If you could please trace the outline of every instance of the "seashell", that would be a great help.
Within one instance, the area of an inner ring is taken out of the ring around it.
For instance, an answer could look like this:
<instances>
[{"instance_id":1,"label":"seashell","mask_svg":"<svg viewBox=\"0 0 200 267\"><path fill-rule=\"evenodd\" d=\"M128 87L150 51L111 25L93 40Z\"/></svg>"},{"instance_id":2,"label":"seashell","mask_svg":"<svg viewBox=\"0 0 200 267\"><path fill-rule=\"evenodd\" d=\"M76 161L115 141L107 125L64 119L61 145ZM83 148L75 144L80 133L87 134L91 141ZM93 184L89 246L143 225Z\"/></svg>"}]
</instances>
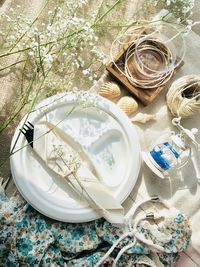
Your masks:
<instances>
[{"instance_id":1,"label":"seashell","mask_svg":"<svg viewBox=\"0 0 200 267\"><path fill-rule=\"evenodd\" d=\"M101 87L99 91L99 95L108 99L113 99L120 96L121 92L119 86L117 84L110 82L105 83L102 87Z\"/></svg>"},{"instance_id":2,"label":"seashell","mask_svg":"<svg viewBox=\"0 0 200 267\"><path fill-rule=\"evenodd\" d=\"M137 122L145 124L147 122L151 120L156 120L156 114L139 113L138 113L136 116L131 119L131 122Z\"/></svg>"},{"instance_id":3,"label":"seashell","mask_svg":"<svg viewBox=\"0 0 200 267\"><path fill-rule=\"evenodd\" d=\"M134 98L127 96L125 96L123 97L119 100L117 104L119 108L123 111L128 115L130 115L136 111L138 107L138 105Z\"/></svg>"}]
</instances>

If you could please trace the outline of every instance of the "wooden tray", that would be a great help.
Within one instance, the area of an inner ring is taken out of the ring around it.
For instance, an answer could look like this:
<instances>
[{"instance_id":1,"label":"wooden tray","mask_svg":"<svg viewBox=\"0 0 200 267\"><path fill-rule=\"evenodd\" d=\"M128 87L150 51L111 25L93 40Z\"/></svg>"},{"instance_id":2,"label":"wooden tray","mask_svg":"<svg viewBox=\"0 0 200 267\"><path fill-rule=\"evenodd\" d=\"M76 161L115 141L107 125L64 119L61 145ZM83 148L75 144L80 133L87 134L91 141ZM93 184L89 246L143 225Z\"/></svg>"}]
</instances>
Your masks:
<instances>
[{"instance_id":1,"label":"wooden tray","mask_svg":"<svg viewBox=\"0 0 200 267\"><path fill-rule=\"evenodd\" d=\"M113 62L109 63L106 68L109 73L121 83L126 87L126 89L145 105L147 105L151 103L159 94L165 87L167 83L164 85L156 88L148 89L144 89L137 87L133 86L129 81L124 74L120 72L119 67L122 71L121 63L124 63L125 59L126 52L128 48L131 45L125 45L116 56L115 59L115 63L118 67L118 68L115 66ZM183 64L183 62L180 63L177 69L175 69L172 76L176 73L176 70L180 68Z\"/></svg>"}]
</instances>

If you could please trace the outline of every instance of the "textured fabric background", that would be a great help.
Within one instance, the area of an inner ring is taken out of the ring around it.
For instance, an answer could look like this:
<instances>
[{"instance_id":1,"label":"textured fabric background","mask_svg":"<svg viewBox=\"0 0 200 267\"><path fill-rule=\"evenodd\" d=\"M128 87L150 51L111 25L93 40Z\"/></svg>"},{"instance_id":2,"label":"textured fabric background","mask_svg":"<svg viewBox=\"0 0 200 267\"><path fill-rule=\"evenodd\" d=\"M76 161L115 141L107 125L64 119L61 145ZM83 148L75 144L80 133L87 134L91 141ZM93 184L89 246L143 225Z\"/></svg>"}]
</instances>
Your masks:
<instances>
[{"instance_id":1,"label":"textured fabric background","mask_svg":"<svg viewBox=\"0 0 200 267\"><path fill-rule=\"evenodd\" d=\"M144 166L142 167L138 181L133 191L130 196L124 204L127 209L134 203L148 195L159 194L164 198L169 200L177 207L190 216L192 224L193 233L192 240L192 244L187 252L183 254L176 267L193 267L200 266L200 211L199 207L200 199L200 186L196 178L200 172L198 168L200 160L199 155L197 155L197 162L191 162L183 171L182 175L170 181L166 180L161 180L153 176L151 172ZM161 94L158 100L146 108L142 108L142 112L151 113L158 113L158 118L156 122L150 122L144 126L136 125L139 134L141 138L142 149L146 149L161 133L169 130L170 120L172 118L167 109L165 102L166 91ZM11 103L20 93L19 87L20 79L20 69L12 72L0 74L0 94L1 98L0 105L0 124L4 121L6 112L13 109ZM191 33L187 38L187 52L184 66L176 77L192 73L199 74L200 66L200 59L199 55L200 47L200 37L196 35L200 33L200 24L194 28L195 33ZM23 16L34 17L43 5L45 0L37 0L33 1L29 0L24 1L20 0L0 0L0 12L7 12L11 7L15 8L18 4L22 6ZM0 138L0 159L5 158L9 150L10 142L16 124L11 129L3 134ZM124 17L131 17L142 1L138 0L127 1L126 8L122 11ZM200 122L197 115L196 117L184 121L184 126L189 128L196 127L200 129ZM193 15L196 20L200 19L200 0L196 0L196 4ZM10 174L9 162L0 170L0 176L6 177ZM149 15L155 14L156 9L152 9ZM90 8L93 8L96 1L93 0ZM7 60L14 61L15 57L11 57ZM102 78L102 82L108 78ZM12 185L10 189L15 188ZM193 165L196 166L194 170Z\"/></svg>"}]
</instances>

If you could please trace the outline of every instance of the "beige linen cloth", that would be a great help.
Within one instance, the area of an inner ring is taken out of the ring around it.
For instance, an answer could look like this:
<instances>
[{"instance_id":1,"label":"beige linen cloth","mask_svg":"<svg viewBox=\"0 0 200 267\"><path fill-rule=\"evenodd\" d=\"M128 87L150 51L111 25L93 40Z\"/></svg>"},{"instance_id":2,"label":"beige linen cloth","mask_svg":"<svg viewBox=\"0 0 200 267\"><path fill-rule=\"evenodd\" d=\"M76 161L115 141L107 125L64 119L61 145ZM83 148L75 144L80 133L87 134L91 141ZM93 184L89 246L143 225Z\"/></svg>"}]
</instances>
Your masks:
<instances>
[{"instance_id":1,"label":"beige linen cloth","mask_svg":"<svg viewBox=\"0 0 200 267\"><path fill-rule=\"evenodd\" d=\"M193 150L191 159L183 169L169 180L167 179L161 179L151 172L143 162L138 180L133 190L128 198L123 205L127 211L133 205L152 195L158 195L163 199L167 200L174 206L189 216L192 228L192 241L188 250L182 254L180 259L176 265L176 267L200 267L200 152ZM171 121L173 117L167 107L166 102L166 93L170 85L169 83L166 88L158 97L154 102L146 107L140 105L139 112L150 114L156 114L156 120L148 122L144 125L138 123L134 123L138 133L142 150L146 151L154 145L168 138L171 130L176 131L178 130L173 127ZM186 53L183 66L176 74L171 82L176 79L185 75L192 74L200 75L200 58L199 54L200 48L200 36L191 31L185 38L186 46ZM200 123L199 114L198 114L190 118L184 119L181 122L184 127L190 129L195 127L199 129L199 131L196 136L197 141L200 142ZM94 89L98 90L99 86L110 79L106 74L99 82Z\"/></svg>"},{"instance_id":2,"label":"beige linen cloth","mask_svg":"<svg viewBox=\"0 0 200 267\"><path fill-rule=\"evenodd\" d=\"M83 199L86 199L90 206L101 216L111 223L118 224L122 224L124 220L124 209L118 200L114 198L106 186L104 186L92 172L89 165L92 165L89 159L80 146L74 142L72 137L67 134L50 122L44 121L35 125L34 129L33 150L54 173L62 177Z\"/></svg>"},{"instance_id":3,"label":"beige linen cloth","mask_svg":"<svg viewBox=\"0 0 200 267\"><path fill-rule=\"evenodd\" d=\"M171 180L162 180L152 174L145 165L143 165L137 183L129 197L123 205L127 210L134 204L145 198L149 195L156 194L160 194L162 198L169 200L171 204L178 208L189 216L191 221L193 234L192 237L192 243L188 250L181 257L175 267L195 267L200 266L200 186L197 181L198 171L198 166L200 166L200 160L197 154L195 159L182 170L182 175ZM146 108L141 108L141 112L148 113L158 113L157 121L149 123L143 126L135 123L140 138L142 149L146 150L149 145L155 142L158 136L170 128L172 117L167 109L165 100L166 90L151 105ZM187 45L187 51L185 59L185 64L177 74L175 78L188 74L200 74L200 58L199 54L200 48L200 37L192 32L187 37L186 41ZM19 86L19 82L16 78L17 74L18 73L0 77L1 81L0 93L1 97L0 107L1 123L4 119L4 115L10 105L17 94L17 89ZM23 7L22 13L32 19L44 4L44 0L28 0L24 1L20 0L0 0L0 12L8 11L10 7L14 7L19 4ZM122 10L125 19L132 18L132 15L138 6L142 1L134 0L127 0L126 8ZM9 150L10 142L13 132L11 133L6 133L1 140L2 149L0 154L3 155ZM196 127L200 129L200 124L199 115L184 121L184 127L192 128ZM194 11L194 16L199 20L200 1L196 0L196 7ZM110 39L103 43L103 47L107 47L107 54L109 50ZM4 169L4 177L9 173L9 162ZM100 82L96 85L97 87L107 79L103 77ZM200 33L198 25L195 29ZM92 2L96 4L97 2L93 0ZM196 159L195 168L193 167ZM14 185L11 189L15 190ZM118 12L114 15L118 16ZM107 38L111 37L108 34Z\"/></svg>"}]
</instances>

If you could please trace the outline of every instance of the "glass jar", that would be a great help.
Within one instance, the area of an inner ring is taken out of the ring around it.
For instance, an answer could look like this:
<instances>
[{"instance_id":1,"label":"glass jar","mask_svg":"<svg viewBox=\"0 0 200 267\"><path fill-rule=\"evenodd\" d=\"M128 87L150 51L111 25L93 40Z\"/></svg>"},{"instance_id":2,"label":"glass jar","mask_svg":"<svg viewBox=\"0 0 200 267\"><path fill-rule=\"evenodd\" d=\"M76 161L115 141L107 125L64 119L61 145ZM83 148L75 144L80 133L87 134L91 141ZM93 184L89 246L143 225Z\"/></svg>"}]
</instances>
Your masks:
<instances>
[{"instance_id":1,"label":"glass jar","mask_svg":"<svg viewBox=\"0 0 200 267\"><path fill-rule=\"evenodd\" d=\"M181 168L187 163L189 154L190 154L190 148L185 146L185 140L183 135L181 134L175 134L173 133L169 139L161 143L156 145L151 148L149 152L143 152L143 158L148 167L157 175L162 178L164 178L169 175L169 171L175 168Z\"/></svg>"},{"instance_id":2,"label":"glass jar","mask_svg":"<svg viewBox=\"0 0 200 267\"><path fill-rule=\"evenodd\" d=\"M167 141L165 142L157 145L149 152L151 157L155 164L158 168L165 171L170 169L178 165L179 161L178 160L180 156L183 151L175 144L171 141Z\"/></svg>"}]
</instances>

